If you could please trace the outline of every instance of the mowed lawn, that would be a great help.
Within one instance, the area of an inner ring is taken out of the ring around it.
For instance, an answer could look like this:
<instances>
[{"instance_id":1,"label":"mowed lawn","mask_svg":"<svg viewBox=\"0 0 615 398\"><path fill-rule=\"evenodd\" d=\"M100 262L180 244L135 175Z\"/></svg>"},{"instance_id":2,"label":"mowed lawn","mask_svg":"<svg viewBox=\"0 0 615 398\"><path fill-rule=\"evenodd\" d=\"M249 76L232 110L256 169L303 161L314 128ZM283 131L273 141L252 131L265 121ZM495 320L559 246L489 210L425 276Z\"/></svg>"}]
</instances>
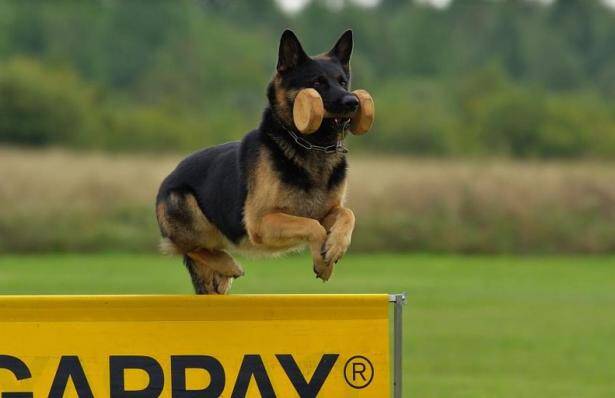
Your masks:
<instances>
[{"instance_id":1,"label":"mowed lawn","mask_svg":"<svg viewBox=\"0 0 615 398\"><path fill-rule=\"evenodd\" d=\"M548 397L565 398L615 397L615 258L600 257L556 258L466 257L418 255L350 255L340 263L332 281L325 285L314 277L306 254L292 258L242 261L248 274L233 285L233 293L310 293L409 292L409 303L405 312L405 353L406 397ZM189 279L178 258L164 258L158 255L90 255L0 256L0 294L42 294L191 293Z\"/></svg>"}]
</instances>

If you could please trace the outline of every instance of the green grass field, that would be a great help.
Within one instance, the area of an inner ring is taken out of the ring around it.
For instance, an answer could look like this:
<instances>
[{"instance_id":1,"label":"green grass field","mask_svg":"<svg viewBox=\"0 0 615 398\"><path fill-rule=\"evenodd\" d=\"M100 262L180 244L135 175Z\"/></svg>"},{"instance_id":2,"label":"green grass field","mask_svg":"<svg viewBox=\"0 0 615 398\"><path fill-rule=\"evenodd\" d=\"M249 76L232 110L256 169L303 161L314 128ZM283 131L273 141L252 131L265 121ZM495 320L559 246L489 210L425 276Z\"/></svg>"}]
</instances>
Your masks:
<instances>
[{"instance_id":1,"label":"green grass field","mask_svg":"<svg viewBox=\"0 0 615 398\"><path fill-rule=\"evenodd\" d=\"M556 258L464 257L416 255L377 255L349 256L340 263L332 281L326 284L314 279L307 255L283 259L243 260L248 275L235 283L232 293L274 293L409 292L409 302L405 314L406 397L529 397L586 398L615 396L615 257ZM0 294L42 294L191 293L189 279L178 258L111 254L110 255L0 256Z\"/></svg>"}]
</instances>

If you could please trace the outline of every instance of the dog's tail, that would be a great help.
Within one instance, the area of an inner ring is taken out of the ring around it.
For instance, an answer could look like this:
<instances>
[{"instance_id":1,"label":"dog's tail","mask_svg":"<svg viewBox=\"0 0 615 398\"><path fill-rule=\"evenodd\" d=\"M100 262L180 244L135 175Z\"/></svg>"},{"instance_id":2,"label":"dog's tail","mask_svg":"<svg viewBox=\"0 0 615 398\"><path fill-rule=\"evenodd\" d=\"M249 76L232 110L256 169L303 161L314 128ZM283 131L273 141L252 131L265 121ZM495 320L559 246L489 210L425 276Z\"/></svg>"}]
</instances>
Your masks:
<instances>
[{"instance_id":1,"label":"dog's tail","mask_svg":"<svg viewBox=\"0 0 615 398\"><path fill-rule=\"evenodd\" d=\"M161 239L158 246L161 253L165 254L166 255L180 255L183 253L182 252L174 242L170 239L165 237Z\"/></svg>"}]
</instances>

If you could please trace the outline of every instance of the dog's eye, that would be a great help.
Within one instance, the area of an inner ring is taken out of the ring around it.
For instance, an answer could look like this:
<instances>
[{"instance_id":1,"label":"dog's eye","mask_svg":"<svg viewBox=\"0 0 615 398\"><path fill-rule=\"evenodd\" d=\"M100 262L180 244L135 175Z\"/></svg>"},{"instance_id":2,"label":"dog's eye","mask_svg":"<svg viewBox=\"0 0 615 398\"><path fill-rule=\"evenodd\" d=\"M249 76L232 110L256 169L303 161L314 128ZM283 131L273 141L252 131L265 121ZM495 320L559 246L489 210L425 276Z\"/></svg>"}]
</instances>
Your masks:
<instances>
[{"instance_id":1,"label":"dog's eye","mask_svg":"<svg viewBox=\"0 0 615 398\"><path fill-rule=\"evenodd\" d=\"M324 86L324 83L322 78L318 78L312 82L312 87L315 88L319 88Z\"/></svg>"},{"instance_id":2,"label":"dog's eye","mask_svg":"<svg viewBox=\"0 0 615 398\"><path fill-rule=\"evenodd\" d=\"M327 83L327 79L321 76L320 76L312 82L312 87L316 89L324 87L326 87Z\"/></svg>"},{"instance_id":3,"label":"dog's eye","mask_svg":"<svg viewBox=\"0 0 615 398\"><path fill-rule=\"evenodd\" d=\"M343 80L345 79L340 79L339 82L340 85L345 88L347 87L347 81Z\"/></svg>"}]
</instances>

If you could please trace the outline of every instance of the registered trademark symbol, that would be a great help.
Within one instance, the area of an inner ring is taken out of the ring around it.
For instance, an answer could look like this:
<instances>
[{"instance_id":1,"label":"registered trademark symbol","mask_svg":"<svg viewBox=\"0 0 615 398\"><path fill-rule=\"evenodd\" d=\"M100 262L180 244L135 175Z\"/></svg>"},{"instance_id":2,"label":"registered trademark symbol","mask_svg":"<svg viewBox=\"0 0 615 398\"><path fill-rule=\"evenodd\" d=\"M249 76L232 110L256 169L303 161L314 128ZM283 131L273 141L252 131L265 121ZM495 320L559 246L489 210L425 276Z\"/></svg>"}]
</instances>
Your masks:
<instances>
[{"instance_id":1,"label":"registered trademark symbol","mask_svg":"<svg viewBox=\"0 0 615 398\"><path fill-rule=\"evenodd\" d=\"M347 383L350 387L357 389L362 389L370 385L374 376L374 369L372 364L365 356L352 356L346 363L344 369L344 376Z\"/></svg>"}]
</instances>

